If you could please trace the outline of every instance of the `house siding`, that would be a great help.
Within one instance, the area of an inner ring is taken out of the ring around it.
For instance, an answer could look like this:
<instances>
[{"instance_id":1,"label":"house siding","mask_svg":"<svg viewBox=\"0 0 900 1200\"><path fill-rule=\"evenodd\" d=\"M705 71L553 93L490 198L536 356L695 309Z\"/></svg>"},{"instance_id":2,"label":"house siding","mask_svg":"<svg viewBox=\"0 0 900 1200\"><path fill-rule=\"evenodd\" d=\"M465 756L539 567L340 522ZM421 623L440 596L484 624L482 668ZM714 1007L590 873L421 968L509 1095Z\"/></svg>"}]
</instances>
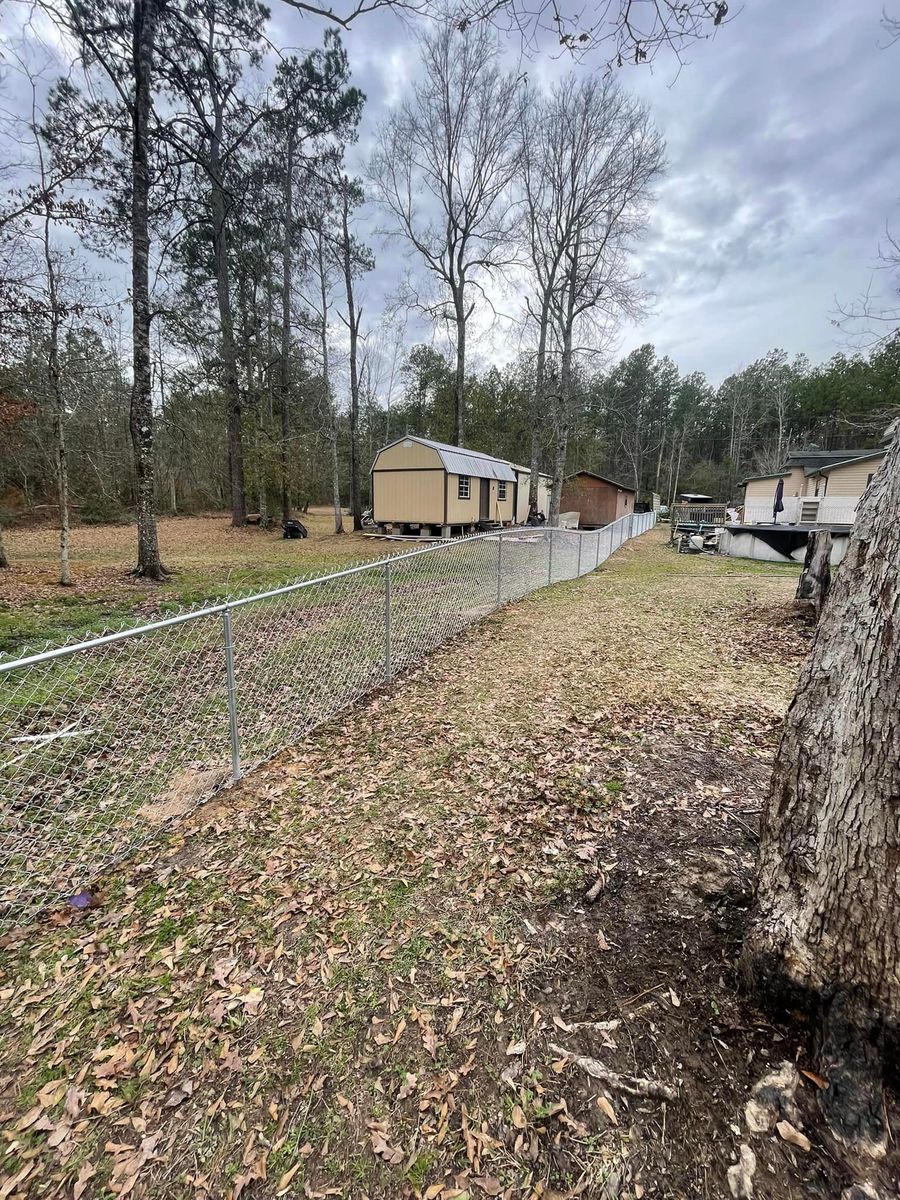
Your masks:
<instances>
[{"instance_id":1,"label":"house siding","mask_svg":"<svg viewBox=\"0 0 900 1200\"><path fill-rule=\"evenodd\" d=\"M750 480L745 484L744 503L751 502L773 501L778 480L776 476L770 478L755 480ZM782 476L784 480L784 497L800 497L808 494L813 495L813 490L806 491L811 480L806 477L802 467L795 467L784 472Z\"/></svg>"},{"instance_id":2,"label":"house siding","mask_svg":"<svg viewBox=\"0 0 900 1200\"><path fill-rule=\"evenodd\" d=\"M586 475L575 475L564 483L561 499L561 510L567 512L579 512L579 526L603 526L633 511L633 494L609 482Z\"/></svg>"},{"instance_id":3,"label":"house siding","mask_svg":"<svg viewBox=\"0 0 900 1200\"><path fill-rule=\"evenodd\" d=\"M373 518L376 523L414 522L442 524L444 519L444 484L445 474L443 469L381 470L375 467L372 477L373 499Z\"/></svg>"},{"instance_id":4,"label":"house siding","mask_svg":"<svg viewBox=\"0 0 900 1200\"><path fill-rule=\"evenodd\" d=\"M826 497L842 496L861 497L867 489L869 476L875 472L881 465L883 458L879 458L850 463L845 466L836 468L828 472L826 476L827 482Z\"/></svg>"},{"instance_id":5,"label":"house siding","mask_svg":"<svg viewBox=\"0 0 900 1200\"><path fill-rule=\"evenodd\" d=\"M407 442L402 441L381 450L376 457L373 470L393 468L406 470L417 468L429 468L434 467L444 470L441 458L435 449L411 440Z\"/></svg>"}]
</instances>

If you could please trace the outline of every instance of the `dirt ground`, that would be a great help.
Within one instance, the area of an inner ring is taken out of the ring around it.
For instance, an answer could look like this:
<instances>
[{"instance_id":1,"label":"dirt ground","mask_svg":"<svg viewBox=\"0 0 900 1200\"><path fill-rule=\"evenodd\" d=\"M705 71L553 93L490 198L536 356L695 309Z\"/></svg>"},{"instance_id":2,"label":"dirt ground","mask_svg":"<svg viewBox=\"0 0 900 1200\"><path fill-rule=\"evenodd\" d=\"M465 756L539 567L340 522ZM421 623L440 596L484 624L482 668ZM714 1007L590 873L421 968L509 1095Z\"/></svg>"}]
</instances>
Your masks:
<instances>
[{"instance_id":1,"label":"dirt ground","mask_svg":"<svg viewBox=\"0 0 900 1200\"><path fill-rule=\"evenodd\" d=\"M134 617L150 619L163 610L286 583L306 573L344 566L364 558L377 557L396 549L396 544L352 533L334 535L331 509L314 509L303 519L310 533L306 540L283 540L280 528L265 530L252 526L233 530L228 513L214 513L197 516L160 518L158 528L162 560L172 574L163 584L131 576L136 554L136 537L134 524L77 525L72 528L70 557L74 586L61 589L58 583L58 531L45 525L16 527L3 531L10 568L0 571L0 651L10 652L23 642L39 639L59 640L74 634L86 634Z\"/></svg>"},{"instance_id":2,"label":"dirt ground","mask_svg":"<svg viewBox=\"0 0 900 1200\"><path fill-rule=\"evenodd\" d=\"M275 759L99 886L90 911L56 914L7 938L0 974L0 1117L3 1121L0 1196L307 1197L547 1200L729 1197L728 1172L744 1143L756 1154L755 1200L837 1197L853 1177L817 1117L818 1065L801 1023L774 1020L740 989L735 961L752 888L758 820L778 728L810 635L789 611L796 574L770 566L673 554L657 531L625 546L597 573L535 594L469 630L394 685ZM809 1149L746 1128L743 1110L754 1082L784 1059L806 1071L796 1101ZM595 1079L573 1056L597 1060L618 1079ZM889 1155L878 1182L890 1181L897 1163Z\"/></svg>"}]
</instances>

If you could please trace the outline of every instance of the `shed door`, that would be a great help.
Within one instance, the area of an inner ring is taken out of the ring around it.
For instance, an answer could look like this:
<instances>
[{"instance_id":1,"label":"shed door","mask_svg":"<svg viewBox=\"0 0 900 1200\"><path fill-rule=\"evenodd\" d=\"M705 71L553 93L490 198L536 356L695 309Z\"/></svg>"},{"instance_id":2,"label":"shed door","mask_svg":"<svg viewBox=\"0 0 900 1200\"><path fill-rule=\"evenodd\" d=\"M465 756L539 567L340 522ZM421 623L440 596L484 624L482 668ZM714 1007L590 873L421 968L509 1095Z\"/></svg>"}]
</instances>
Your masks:
<instances>
[{"instance_id":1,"label":"shed door","mask_svg":"<svg viewBox=\"0 0 900 1200\"><path fill-rule=\"evenodd\" d=\"M480 520L485 521L490 519L490 480L486 478L480 479L480 507L479 512Z\"/></svg>"}]
</instances>

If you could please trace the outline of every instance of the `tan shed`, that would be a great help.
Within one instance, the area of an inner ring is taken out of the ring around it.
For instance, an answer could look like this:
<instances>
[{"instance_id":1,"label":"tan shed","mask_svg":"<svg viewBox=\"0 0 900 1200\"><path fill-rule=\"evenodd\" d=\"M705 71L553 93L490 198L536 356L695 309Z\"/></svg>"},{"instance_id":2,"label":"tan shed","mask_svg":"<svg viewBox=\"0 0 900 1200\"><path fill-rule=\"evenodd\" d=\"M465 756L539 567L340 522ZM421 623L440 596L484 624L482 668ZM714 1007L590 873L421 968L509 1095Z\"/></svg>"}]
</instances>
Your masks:
<instances>
[{"instance_id":1,"label":"tan shed","mask_svg":"<svg viewBox=\"0 0 900 1200\"><path fill-rule=\"evenodd\" d=\"M579 513L579 528L592 529L602 527L634 511L635 491L627 486L590 471L580 471L566 479L563 485L560 507L561 511Z\"/></svg>"},{"instance_id":2,"label":"tan shed","mask_svg":"<svg viewBox=\"0 0 900 1200\"><path fill-rule=\"evenodd\" d=\"M526 524L529 516L529 499L531 472L530 468L511 463L512 468L516 475L517 485L517 499L515 519L517 524ZM537 495L537 511L546 517L549 512L552 487L552 477L543 473L539 473Z\"/></svg>"},{"instance_id":3,"label":"tan shed","mask_svg":"<svg viewBox=\"0 0 900 1200\"><path fill-rule=\"evenodd\" d=\"M372 468L373 520L382 530L389 526L395 532L443 535L493 528L515 523L519 479L509 463L483 453L409 435L390 444L379 451Z\"/></svg>"}]
</instances>

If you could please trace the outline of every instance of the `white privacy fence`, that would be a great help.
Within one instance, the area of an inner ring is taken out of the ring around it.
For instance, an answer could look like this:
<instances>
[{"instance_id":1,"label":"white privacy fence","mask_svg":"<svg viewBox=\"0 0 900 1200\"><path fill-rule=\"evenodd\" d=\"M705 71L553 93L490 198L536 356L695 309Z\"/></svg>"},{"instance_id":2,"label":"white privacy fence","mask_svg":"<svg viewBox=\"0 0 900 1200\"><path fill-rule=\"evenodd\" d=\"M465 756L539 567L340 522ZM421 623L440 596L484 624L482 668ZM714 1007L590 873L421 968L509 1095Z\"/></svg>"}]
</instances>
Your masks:
<instances>
[{"instance_id":1,"label":"white privacy fence","mask_svg":"<svg viewBox=\"0 0 900 1200\"><path fill-rule=\"evenodd\" d=\"M598 531L516 528L440 543L279 588L15 660L0 659L0 924L22 920L43 906L78 892L166 823L189 812L209 796L415 662L473 622L541 587L591 572L629 538L651 529L656 517L651 513L630 515Z\"/></svg>"}]
</instances>

